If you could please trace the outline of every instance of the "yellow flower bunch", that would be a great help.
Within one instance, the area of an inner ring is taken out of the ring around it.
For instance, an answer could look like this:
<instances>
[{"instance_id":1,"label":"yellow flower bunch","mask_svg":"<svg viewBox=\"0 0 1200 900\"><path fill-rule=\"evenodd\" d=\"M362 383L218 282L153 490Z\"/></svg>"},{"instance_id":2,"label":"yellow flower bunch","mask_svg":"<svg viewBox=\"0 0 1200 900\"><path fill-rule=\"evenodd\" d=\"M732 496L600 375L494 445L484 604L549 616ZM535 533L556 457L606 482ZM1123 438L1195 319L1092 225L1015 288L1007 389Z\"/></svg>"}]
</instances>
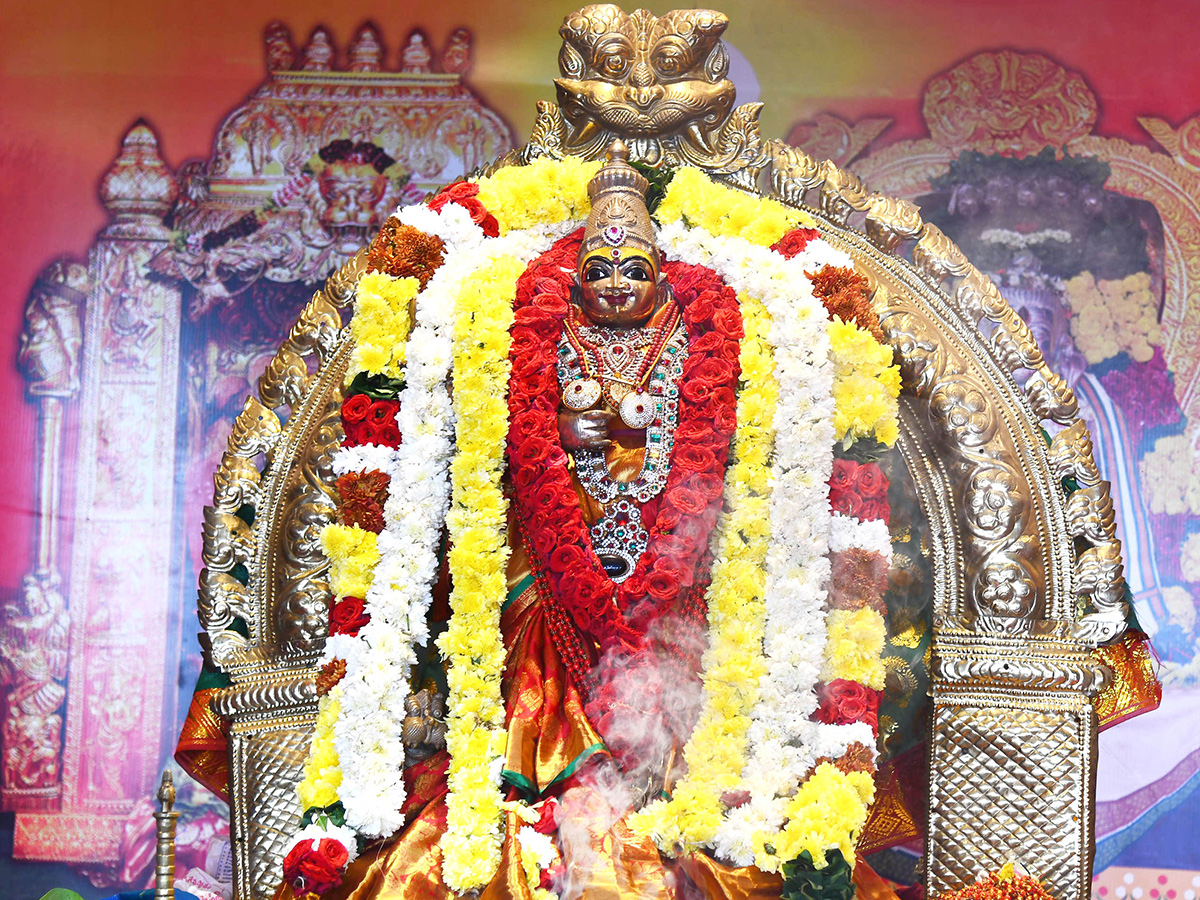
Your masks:
<instances>
[{"instance_id":1,"label":"yellow flower bunch","mask_svg":"<svg viewBox=\"0 0 1200 900\"><path fill-rule=\"evenodd\" d=\"M559 161L541 157L525 166L508 166L478 181L479 191L477 198L497 219L500 233L568 220L585 218L590 210L590 200L587 189L588 183L600 168L600 161L586 161L567 155Z\"/></svg>"},{"instance_id":2,"label":"yellow flower bunch","mask_svg":"<svg viewBox=\"0 0 1200 900\"><path fill-rule=\"evenodd\" d=\"M413 277L398 278L382 273L366 273L358 281L354 314L350 326L355 345L349 369L350 377L362 371L398 378L403 372L406 342L412 326L412 302L419 291L419 282Z\"/></svg>"},{"instance_id":3,"label":"yellow flower bunch","mask_svg":"<svg viewBox=\"0 0 1200 900\"><path fill-rule=\"evenodd\" d=\"M831 610L826 618L827 637L824 666L821 677L826 683L839 678L859 682L870 689L883 689L886 671L881 658L885 640L886 629L883 617L869 606L854 610Z\"/></svg>"},{"instance_id":4,"label":"yellow flower bunch","mask_svg":"<svg viewBox=\"0 0 1200 900\"><path fill-rule=\"evenodd\" d=\"M488 884L500 864L502 796L493 779L493 763L503 755L506 740L501 684L505 655L499 613L506 595L507 539L507 504L501 487L508 416L506 385L510 374L509 352L515 285L526 266L514 257L500 257L481 269L456 298L453 403L457 424L455 457L450 467L451 507L447 517L450 542L448 561L453 587L450 598L452 618L438 645L448 662L449 708L447 747L450 754L447 828L441 839L444 881L456 892L465 893Z\"/></svg>"},{"instance_id":5,"label":"yellow flower bunch","mask_svg":"<svg viewBox=\"0 0 1200 900\"><path fill-rule=\"evenodd\" d=\"M1151 513L1172 515L1187 514L1195 515L1200 514L1200 468L1187 434L1166 435L1157 439L1152 450L1143 455L1139 465L1142 477L1142 492Z\"/></svg>"},{"instance_id":6,"label":"yellow flower bunch","mask_svg":"<svg viewBox=\"0 0 1200 900\"><path fill-rule=\"evenodd\" d=\"M851 869L855 863L855 843L866 819L875 791L873 777L867 772L843 773L829 762L820 764L788 803L785 826L778 832L757 832L754 837L755 865L763 871L778 872L784 862L796 859L807 849L818 869L827 864L826 850L839 849Z\"/></svg>"},{"instance_id":7,"label":"yellow flower bunch","mask_svg":"<svg viewBox=\"0 0 1200 900\"><path fill-rule=\"evenodd\" d=\"M765 670L763 639L765 624L765 560L769 541L770 459L774 445L773 423L778 395L772 348L767 339L772 320L760 300L740 294L745 334L740 349L743 387L739 394L734 445L736 460L726 474L726 495L731 505L722 523L718 549L707 593L710 643L703 660L704 708L684 751L688 774L676 786L670 799L655 802L632 816L630 826L639 833L651 836L666 853L695 850L712 838L722 821L721 793L737 787L746 761L751 714L758 697L758 683Z\"/></svg>"},{"instance_id":8,"label":"yellow flower bunch","mask_svg":"<svg viewBox=\"0 0 1200 900\"><path fill-rule=\"evenodd\" d=\"M899 367L893 363L893 351L889 346L880 343L868 332L835 316L827 326L835 368L833 392L835 404L834 429L836 439L845 441L872 436L887 446L893 445L898 437L898 399L901 383Z\"/></svg>"},{"instance_id":9,"label":"yellow flower bunch","mask_svg":"<svg viewBox=\"0 0 1200 900\"><path fill-rule=\"evenodd\" d=\"M1181 545L1180 556L1180 569L1185 581L1192 582L1200 581L1200 533L1191 533Z\"/></svg>"},{"instance_id":10,"label":"yellow flower bunch","mask_svg":"<svg viewBox=\"0 0 1200 900\"><path fill-rule=\"evenodd\" d=\"M303 778L296 788L302 809L329 807L339 800L338 790L342 780L338 755L333 742L333 729L341 710L340 700L342 691L340 684L319 700L317 719L308 757L304 765Z\"/></svg>"},{"instance_id":11,"label":"yellow flower bunch","mask_svg":"<svg viewBox=\"0 0 1200 900\"><path fill-rule=\"evenodd\" d=\"M372 582L374 570L380 558L376 534L356 526L347 526L334 523L322 528L321 541L323 551L330 561L330 585L335 598L349 596L364 598Z\"/></svg>"},{"instance_id":12,"label":"yellow flower bunch","mask_svg":"<svg viewBox=\"0 0 1200 900\"><path fill-rule=\"evenodd\" d=\"M1155 347L1163 343L1163 332L1158 317L1157 299L1153 292L1149 273L1141 272L1116 280L1095 280L1091 272L1084 272L1064 282L1065 293L1071 308L1070 330L1073 338L1090 365L1096 365L1126 350L1135 361L1146 362L1152 358Z\"/></svg>"},{"instance_id":13,"label":"yellow flower bunch","mask_svg":"<svg viewBox=\"0 0 1200 900\"><path fill-rule=\"evenodd\" d=\"M806 214L775 201L757 197L744 191L718 184L697 168L683 167L675 173L655 214L657 219L664 224L682 220L686 226L703 228L715 236L739 237L759 246L771 246L790 230L800 226L815 226L814 220Z\"/></svg>"}]
</instances>

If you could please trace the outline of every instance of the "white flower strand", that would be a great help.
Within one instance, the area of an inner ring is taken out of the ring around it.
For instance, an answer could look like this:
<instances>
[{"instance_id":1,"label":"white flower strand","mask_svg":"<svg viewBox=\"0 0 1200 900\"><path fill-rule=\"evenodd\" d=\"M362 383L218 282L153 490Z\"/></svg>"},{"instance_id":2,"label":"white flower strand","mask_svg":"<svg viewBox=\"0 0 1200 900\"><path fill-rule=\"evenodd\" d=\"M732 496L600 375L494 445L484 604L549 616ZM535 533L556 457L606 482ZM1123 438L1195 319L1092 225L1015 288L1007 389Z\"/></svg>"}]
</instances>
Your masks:
<instances>
[{"instance_id":1,"label":"white flower strand","mask_svg":"<svg viewBox=\"0 0 1200 900\"><path fill-rule=\"evenodd\" d=\"M462 206L449 203L436 213L423 205L404 207L397 215L402 223L439 237L445 245L445 260L416 299L416 326L410 336L407 365L397 421L402 441L390 457L380 452L389 448L347 448L337 467L363 463L387 472L392 479L384 509L385 528L377 540L380 557L365 601L372 620L354 637L335 635L327 644L325 658L342 657L347 663L340 717L333 728L343 776L339 791L349 825L368 837L388 836L404 823L399 811L404 801L402 723L406 685L416 656L413 646L423 646L429 638L427 616L438 567L438 544L449 504L448 466L453 453L453 413L449 390L455 299L475 272L503 254L530 261L579 225L572 222L511 232L501 238L487 239Z\"/></svg>"},{"instance_id":2,"label":"white flower strand","mask_svg":"<svg viewBox=\"0 0 1200 900\"><path fill-rule=\"evenodd\" d=\"M753 863L752 835L781 828L785 803L819 756L841 757L852 742L874 745L869 725L829 726L809 721L817 705L815 690L821 670L825 638L825 587L831 570L828 555L833 524L828 505L828 480L833 466L833 372L824 305L813 295L807 274L828 266L850 266L850 257L821 240L811 240L802 253L790 259L736 237L720 237L673 222L659 229L659 241L668 252L688 263L708 266L718 272L733 289L760 298L773 318L769 338L774 348L778 398L774 423L775 441L770 507L771 545L767 558L765 646L768 673L762 678L750 728L750 754L742 774L752 802L730 811L711 843L718 855L741 866Z\"/></svg>"}]
</instances>

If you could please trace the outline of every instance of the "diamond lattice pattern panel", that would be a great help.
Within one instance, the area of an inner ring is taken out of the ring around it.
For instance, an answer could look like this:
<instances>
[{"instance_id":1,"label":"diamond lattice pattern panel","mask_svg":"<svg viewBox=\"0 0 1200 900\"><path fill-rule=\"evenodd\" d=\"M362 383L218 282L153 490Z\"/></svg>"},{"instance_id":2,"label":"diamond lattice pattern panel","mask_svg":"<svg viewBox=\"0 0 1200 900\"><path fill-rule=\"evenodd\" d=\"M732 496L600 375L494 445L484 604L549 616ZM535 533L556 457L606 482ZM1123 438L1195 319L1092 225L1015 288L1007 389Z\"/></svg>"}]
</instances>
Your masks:
<instances>
[{"instance_id":1,"label":"diamond lattice pattern panel","mask_svg":"<svg viewBox=\"0 0 1200 900\"><path fill-rule=\"evenodd\" d=\"M283 851L302 814L296 792L296 786L300 780L311 737L311 726L273 730L242 735L239 755L244 762L245 793L248 809L253 811L246 824L249 852L251 889L255 898L273 896L280 881Z\"/></svg>"},{"instance_id":2,"label":"diamond lattice pattern panel","mask_svg":"<svg viewBox=\"0 0 1200 900\"><path fill-rule=\"evenodd\" d=\"M1085 823L1081 821L1088 749L1078 712L1050 712L1022 709L939 705L935 718L930 824L933 855L930 891L932 895L973 883L980 870L995 871L1015 856L1059 898L1079 897L1079 863Z\"/></svg>"}]
</instances>

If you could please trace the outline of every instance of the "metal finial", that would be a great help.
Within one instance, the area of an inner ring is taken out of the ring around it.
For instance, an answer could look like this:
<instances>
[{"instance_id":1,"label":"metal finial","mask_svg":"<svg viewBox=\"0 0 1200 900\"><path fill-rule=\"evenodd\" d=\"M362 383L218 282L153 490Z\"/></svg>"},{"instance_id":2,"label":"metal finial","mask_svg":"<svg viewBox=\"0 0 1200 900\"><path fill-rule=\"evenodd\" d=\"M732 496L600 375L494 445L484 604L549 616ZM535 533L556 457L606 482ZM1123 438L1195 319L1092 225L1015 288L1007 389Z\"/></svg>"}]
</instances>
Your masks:
<instances>
[{"instance_id":1,"label":"metal finial","mask_svg":"<svg viewBox=\"0 0 1200 900\"><path fill-rule=\"evenodd\" d=\"M176 827L179 813L173 809L176 797L176 791L170 771L164 771L157 795L161 808L153 815L157 823L156 844L156 862L154 900L175 900L174 880L175 876L175 841Z\"/></svg>"}]
</instances>

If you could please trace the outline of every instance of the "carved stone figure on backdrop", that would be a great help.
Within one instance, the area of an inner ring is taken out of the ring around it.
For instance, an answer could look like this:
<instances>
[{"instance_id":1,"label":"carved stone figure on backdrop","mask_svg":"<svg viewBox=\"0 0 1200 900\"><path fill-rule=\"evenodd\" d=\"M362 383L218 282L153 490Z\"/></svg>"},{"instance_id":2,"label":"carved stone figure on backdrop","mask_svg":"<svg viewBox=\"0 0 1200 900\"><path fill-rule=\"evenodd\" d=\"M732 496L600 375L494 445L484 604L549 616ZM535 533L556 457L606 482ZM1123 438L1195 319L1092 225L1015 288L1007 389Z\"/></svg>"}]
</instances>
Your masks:
<instances>
[{"instance_id":1,"label":"carved stone figure on backdrop","mask_svg":"<svg viewBox=\"0 0 1200 900\"><path fill-rule=\"evenodd\" d=\"M401 71L407 73L426 73L431 72L432 52L424 33L415 30L410 36L406 45L401 52Z\"/></svg>"},{"instance_id":2,"label":"carved stone figure on backdrop","mask_svg":"<svg viewBox=\"0 0 1200 900\"><path fill-rule=\"evenodd\" d=\"M365 24L358 32L349 50L349 71L380 71L384 52L377 30L371 24Z\"/></svg>"},{"instance_id":3,"label":"carved stone figure on backdrop","mask_svg":"<svg viewBox=\"0 0 1200 900\"><path fill-rule=\"evenodd\" d=\"M443 54L441 66L443 72L463 76L469 72L471 65L471 36L469 30L465 28L457 28L451 34L446 48Z\"/></svg>"},{"instance_id":4,"label":"carved stone figure on backdrop","mask_svg":"<svg viewBox=\"0 0 1200 900\"><path fill-rule=\"evenodd\" d=\"M304 48L302 68L307 71L329 71L332 67L335 51L330 34L324 27L318 26L312 33L308 45Z\"/></svg>"},{"instance_id":5,"label":"carved stone figure on backdrop","mask_svg":"<svg viewBox=\"0 0 1200 900\"><path fill-rule=\"evenodd\" d=\"M68 396L79 390L79 367L82 342L82 309L89 288L87 268L79 264L61 260L52 264L41 274L28 302L25 315L26 325L20 339L18 362L32 396Z\"/></svg>"},{"instance_id":6,"label":"carved stone figure on backdrop","mask_svg":"<svg viewBox=\"0 0 1200 900\"><path fill-rule=\"evenodd\" d=\"M738 126L757 120L762 103L746 104L734 110L735 88L728 76L729 57L720 37L729 23L726 15L710 10L675 10L659 18L642 9L629 14L612 4L600 4L583 8L567 17L561 30L564 40L558 63L564 76L555 81L563 118L566 123L565 150L583 156L595 156L618 135L629 142L633 157L652 164L734 166L750 148ZM724 123L714 135L713 123Z\"/></svg>"},{"instance_id":7,"label":"carved stone figure on backdrop","mask_svg":"<svg viewBox=\"0 0 1200 900\"><path fill-rule=\"evenodd\" d=\"M285 71L291 69L295 59L295 51L290 30L285 23L275 21L268 25L264 34L264 48L268 72Z\"/></svg>"},{"instance_id":8,"label":"carved stone figure on backdrop","mask_svg":"<svg viewBox=\"0 0 1200 900\"><path fill-rule=\"evenodd\" d=\"M4 762L3 783L6 788L48 788L57 784L62 722L60 710L66 695L67 656L69 620L57 576L50 573L33 573L24 578L21 602L8 605L2 613L5 630L0 633L0 664L4 682L9 688L3 731Z\"/></svg>"}]
</instances>

